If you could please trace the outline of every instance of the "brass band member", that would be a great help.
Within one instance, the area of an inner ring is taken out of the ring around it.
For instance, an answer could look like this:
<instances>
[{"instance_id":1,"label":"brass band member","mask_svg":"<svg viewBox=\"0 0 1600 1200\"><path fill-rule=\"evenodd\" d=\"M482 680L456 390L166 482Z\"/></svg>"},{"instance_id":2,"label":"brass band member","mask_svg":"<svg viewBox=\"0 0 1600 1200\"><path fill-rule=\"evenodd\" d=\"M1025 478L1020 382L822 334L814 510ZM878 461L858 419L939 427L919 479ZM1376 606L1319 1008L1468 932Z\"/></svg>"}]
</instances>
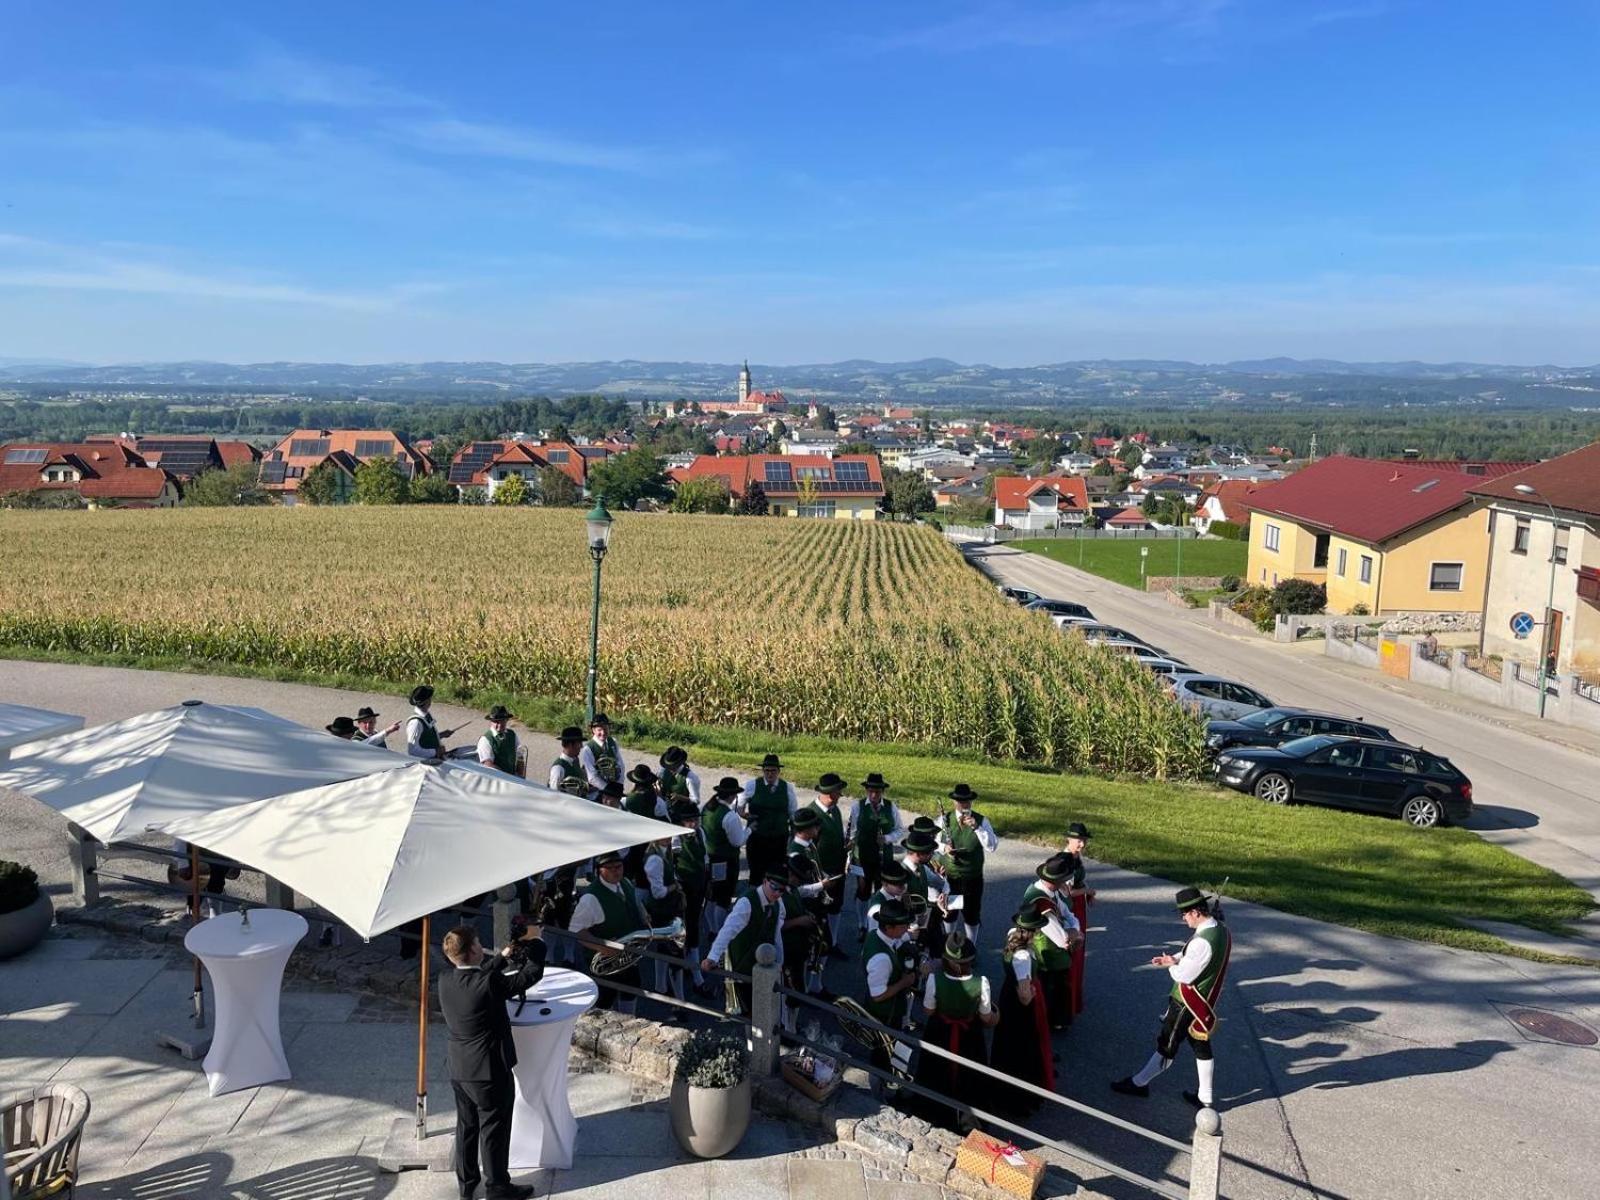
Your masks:
<instances>
[{"instance_id":1,"label":"brass band member","mask_svg":"<svg viewBox=\"0 0 1600 1200\"><path fill-rule=\"evenodd\" d=\"M392 722L380 732L377 728L377 719L380 714L375 711L369 706L363 706L358 711L355 718L356 732L352 740L361 741L387 750L387 737L401 729L402 723L398 721Z\"/></svg>"},{"instance_id":2,"label":"brass band member","mask_svg":"<svg viewBox=\"0 0 1600 1200\"><path fill-rule=\"evenodd\" d=\"M698 992L706 986L700 962L704 938L701 927L705 910L710 868L705 837L701 827L701 811L692 800L684 798L673 801L669 807L669 821L680 828L680 834L673 840L672 865L684 898L683 917L685 927L684 958L689 963L694 986Z\"/></svg>"},{"instance_id":3,"label":"brass band member","mask_svg":"<svg viewBox=\"0 0 1600 1200\"><path fill-rule=\"evenodd\" d=\"M614 851L597 855L594 865L597 876L581 892L568 927L581 944L591 948L596 958L613 956L617 950L596 944L595 938L617 941L629 934L649 927L648 917L636 889L624 876L624 863L621 855ZM601 981L597 1008L612 1008L631 1015L636 1011L636 996L617 992ZM636 964L613 978L614 982L638 988L640 984L639 970Z\"/></svg>"},{"instance_id":4,"label":"brass band member","mask_svg":"<svg viewBox=\"0 0 1600 1200\"><path fill-rule=\"evenodd\" d=\"M718 781L701 814L701 829L706 841L709 869L706 914L708 931L721 928L733 903L738 883L740 850L746 843L748 832L744 819L730 805L731 799L741 794L742 786L736 778L730 776Z\"/></svg>"},{"instance_id":5,"label":"brass band member","mask_svg":"<svg viewBox=\"0 0 1600 1200\"><path fill-rule=\"evenodd\" d=\"M883 863L892 860L893 847L903 841L905 830L896 807L884 797L889 786L879 772L871 772L862 783L864 798L853 805L846 831L846 841L851 845L854 858L853 866L858 873L857 894L860 935L864 942L870 931L867 902L878 889Z\"/></svg>"},{"instance_id":6,"label":"brass band member","mask_svg":"<svg viewBox=\"0 0 1600 1200\"><path fill-rule=\"evenodd\" d=\"M978 795L965 783L959 783L948 795L955 805L954 811L941 816L939 833L941 849L948 861L946 875L950 896L961 896L961 917L967 939L976 945L978 941L984 893L984 867L986 854L994 852L998 844L997 836L987 817L972 807Z\"/></svg>"},{"instance_id":7,"label":"brass band member","mask_svg":"<svg viewBox=\"0 0 1600 1200\"><path fill-rule=\"evenodd\" d=\"M587 797L590 791L585 770L580 761L580 754L584 739L581 729L576 726L567 726L560 733L561 752L552 763L548 775L548 787L574 797Z\"/></svg>"},{"instance_id":8,"label":"brass band member","mask_svg":"<svg viewBox=\"0 0 1600 1200\"><path fill-rule=\"evenodd\" d=\"M408 697L413 710L406 722L406 753L413 757L438 761L444 757L444 741L454 730L441 731L430 711L435 689L429 685L420 685L412 690Z\"/></svg>"},{"instance_id":9,"label":"brass band member","mask_svg":"<svg viewBox=\"0 0 1600 1200\"><path fill-rule=\"evenodd\" d=\"M828 771L818 781L817 798L807 807L818 814L821 821L816 842L816 859L825 881L822 910L829 933L830 955L844 957L838 946L839 924L844 898L844 887L849 865L849 850L846 838L844 814L839 802L845 781L838 775Z\"/></svg>"},{"instance_id":10,"label":"brass band member","mask_svg":"<svg viewBox=\"0 0 1600 1200\"><path fill-rule=\"evenodd\" d=\"M592 798L601 792L607 782L621 782L625 775L626 768L620 748L610 733L610 721L605 713L596 713L591 722L591 736L584 744L580 753L580 764L583 768Z\"/></svg>"},{"instance_id":11,"label":"brass band member","mask_svg":"<svg viewBox=\"0 0 1600 1200\"><path fill-rule=\"evenodd\" d=\"M895 899L884 899L874 910L875 930L867 935L862 948L862 961L865 977L864 1008L873 1019L894 1029L905 1030L907 1023L912 993L925 973L933 968L928 965L918 966L918 955L911 936L911 917L903 903ZM869 1056L872 1065L884 1071L890 1070L891 1061L888 1049L874 1045ZM874 1091L880 1086L875 1080Z\"/></svg>"},{"instance_id":12,"label":"brass band member","mask_svg":"<svg viewBox=\"0 0 1600 1200\"><path fill-rule=\"evenodd\" d=\"M782 900L788 889L787 865L780 864L769 869L759 885L744 887L732 906L701 965L704 971L720 967L726 970L748 976L755 965L757 948L763 944L772 944L776 953L776 964L781 972L784 961L784 947L781 930L784 917ZM726 979L728 1012L735 1015L749 1015L751 1011L751 984L730 979Z\"/></svg>"},{"instance_id":13,"label":"brass band member","mask_svg":"<svg viewBox=\"0 0 1600 1200\"><path fill-rule=\"evenodd\" d=\"M688 754L679 746L671 746L660 757L660 772L658 776L658 788L663 797L670 804L673 799L686 798L699 807L702 799L699 776L688 764Z\"/></svg>"},{"instance_id":14,"label":"brass band member","mask_svg":"<svg viewBox=\"0 0 1600 1200\"><path fill-rule=\"evenodd\" d=\"M519 743L516 733L508 727L512 716L503 705L495 705L485 718L489 723L489 729L477 740L476 751L479 764L513 775L517 774L517 766Z\"/></svg>"},{"instance_id":15,"label":"brass band member","mask_svg":"<svg viewBox=\"0 0 1600 1200\"><path fill-rule=\"evenodd\" d=\"M1051 1029L1066 1029L1072 1021L1068 975L1070 971L1072 950L1081 933L1065 890L1070 882L1070 868L1063 856L1056 854L1036 868L1037 881L1024 892L1022 905L1039 913L1045 919L1039 966Z\"/></svg>"},{"instance_id":16,"label":"brass band member","mask_svg":"<svg viewBox=\"0 0 1600 1200\"><path fill-rule=\"evenodd\" d=\"M760 765L760 776L746 784L743 790L743 810L750 827L746 851L751 884L762 879L768 867L776 865L782 868L789 834L789 823L798 806L797 796L792 783L781 778L781 761L776 754L766 754Z\"/></svg>"}]
</instances>

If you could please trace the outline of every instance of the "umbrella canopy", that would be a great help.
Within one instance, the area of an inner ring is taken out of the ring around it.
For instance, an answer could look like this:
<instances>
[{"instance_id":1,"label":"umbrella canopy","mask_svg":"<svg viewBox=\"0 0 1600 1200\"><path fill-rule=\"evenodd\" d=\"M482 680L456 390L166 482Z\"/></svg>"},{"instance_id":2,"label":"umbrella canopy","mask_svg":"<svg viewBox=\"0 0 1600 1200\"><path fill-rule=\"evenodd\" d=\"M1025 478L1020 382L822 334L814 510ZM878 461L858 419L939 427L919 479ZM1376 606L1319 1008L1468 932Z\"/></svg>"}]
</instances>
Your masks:
<instances>
[{"instance_id":1,"label":"umbrella canopy","mask_svg":"<svg viewBox=\"0 0 1600 1200\"><path fill-rule=\"evenodd\" d=\"M259 709L189 702L26 746L0 773L0 785L31 795L104 842L165 828L173 820L288 792L401 768L415 759L309 729Z\"/></svg>"},{"instance_id":2,"label":"umbrella canopy","mask_svg":"<svg viewBox=\"0 0 1600 1200\"><path fill-rule=\"evenodd\" d=\"M594 804L470 762L449 762L435 766L413 760L403 768L200 815L170 824L168 832L267 873L317 903L363 937L371 937L475 895L595 854L677 835L679 827Z\"/></svg>"},{"instance_id":3,"label":"umbrella canopy","mask_svg":"<svg viewBox=\"0 0 1600 1200\"><path fill-rule=\"evenodd\" d=\"M17 746L73 732L83 727L83 717L14 704L0 703L0 762L4 762L8 751Z\"/></svg>"}]
</instances>

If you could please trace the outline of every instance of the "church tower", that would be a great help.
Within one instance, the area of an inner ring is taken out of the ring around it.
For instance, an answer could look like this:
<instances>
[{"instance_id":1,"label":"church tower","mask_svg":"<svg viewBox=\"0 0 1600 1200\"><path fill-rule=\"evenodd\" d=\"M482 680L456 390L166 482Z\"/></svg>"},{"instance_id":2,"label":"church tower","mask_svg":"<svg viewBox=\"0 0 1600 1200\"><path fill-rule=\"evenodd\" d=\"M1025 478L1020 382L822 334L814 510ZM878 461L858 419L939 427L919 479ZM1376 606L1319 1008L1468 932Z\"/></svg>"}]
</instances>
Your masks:
<instances>
[{"instance_id":1,"label":"church tower","mask_svg":"<svg viewBox=\"0 0 1600 1200\"><path fill-rule=\"evenodd\" d=\"M747 402L751 389L751 374L746 359L739 374L738 381L738 400L741 405Z\"/></svg>"}]
</instances>

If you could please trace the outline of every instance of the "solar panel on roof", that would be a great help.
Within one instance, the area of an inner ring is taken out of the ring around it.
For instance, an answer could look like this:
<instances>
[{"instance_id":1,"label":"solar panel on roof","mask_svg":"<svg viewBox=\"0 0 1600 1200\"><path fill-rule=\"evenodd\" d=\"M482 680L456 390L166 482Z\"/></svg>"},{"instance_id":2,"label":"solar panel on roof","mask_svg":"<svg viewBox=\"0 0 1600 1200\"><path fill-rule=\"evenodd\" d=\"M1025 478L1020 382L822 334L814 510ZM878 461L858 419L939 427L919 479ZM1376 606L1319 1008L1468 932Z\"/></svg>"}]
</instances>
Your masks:
<instances>
[{"instance_id":1,"label":"solar panel on roof","mask_svg":"<svg viewBox=\"0 0 1600 1200\"><path fill-rule=\"evenodd\" d=\"M291 457L326 456L330 451L331 439L323 438L311 438L307 439L292 439L289 452Z\"/></svg>"},{"instance_id":2,"label":"solar panel on roof","mask_svg":"<svg viewBox=\"0 0 1600 1200\"><path fill-rule=\"evenodd\" d=\"M448 476L448 482L452 484L465 485L470 484L475 473L474 469L463 462L451 466Z\"/></svg>"},{"instance_id":3,"label":"solar panel on roof","mask_svg":"<svg viewBox=\"0 0 1600 1200\"><path fill-rule=\"evenodd\" d=\"M356 439L354 454L360 458L391 456L395 453L395 444L393 440L388 438Z\"/></svg>"},{"instance_id":4,"label":"solar panel on roof","mask_svg":"<svg viewBox=\"0 0 1600 1200\"><path fill-rule=\"evenodd\" d=\"M867 464L863 462L844 461L835 463L834 472L836 478L841 481L866 482L869 477Z\"/></svg>"},{"instance_id":5,"label":"solar panel on roof","mask_svg":"<svg viewBox=\"0 0 1600 1200\"><path fill-rule=\"evenodd\" d=\"M265 460L261 465L260 479L264 484L280 484L284 482L287 464L280 460Z\"/></svg>"},{"instance_id":6,"label":"solar panel on roof","mask_svg":"<svg viewBox=\"0 0 1600 1200\"><path fill-rule=\"evenodd\" d=\"M42 464L47 460L48 453L46 449L37 448L33 449L15 449L6 451L4 459L4 465L19 465Z\"/></svg>"},{"instance_id":7,"label":"solar panel on roof","mask_svg":"<svg viewBox=\"0 0 1600 1200\"><path fill-rule=\"evenodd\" d=\"M787 462L767 462L764 468L766 483L788 483L792 478L792 471L791 464Z\"/></svg>"}]
</instances>

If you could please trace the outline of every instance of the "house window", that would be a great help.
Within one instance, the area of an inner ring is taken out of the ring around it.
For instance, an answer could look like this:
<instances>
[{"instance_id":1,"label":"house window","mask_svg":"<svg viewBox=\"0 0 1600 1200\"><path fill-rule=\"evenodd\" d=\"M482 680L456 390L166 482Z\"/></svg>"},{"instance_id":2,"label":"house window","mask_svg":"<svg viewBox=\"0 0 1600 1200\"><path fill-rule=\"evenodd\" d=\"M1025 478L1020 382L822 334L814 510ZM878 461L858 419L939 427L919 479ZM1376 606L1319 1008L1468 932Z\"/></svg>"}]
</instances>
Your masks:
<instances>
[{"instance_id":1,"label":"house window","mask_svg":"<svg viewBox=\"0 0 1600 1200\"><path fill-rule=\"evenodd\" d=\"M1275 524L1267 523L1264 530L1264 548L1271 552L1278 552L1280 545L1281 528Z\"/></svg>"},{"instance_id":2,"label":"house window","mask_svg":"<svg viewBox=\"0 0 1600 1200\"><path fill-rule=\"evenodd\" d=\"M1565 525L1556 525L1554 529L1552 553L1552 562L1559 564L1565 564L1568 560L1568 548L1570 533L1570 527Z\"/></svg>"},{"instance_id":3,"label":"house window","mask_svg":"<svg viewBox=\"0 0 1600 1200\"><path fill-rule=\"evenodd\" d=\"M1323 569L1327 568L1330 536L1326 534L1318 534L1315 539L1313 565L1313 569Z\"/></svg>"},{"instance_id":4,"label":"house window","mask_svg":"<svg viewBox=\"0 0 1600 1200\"><path fill-rule=\"evenodd\" d=\"M1526 518L1517 518L1512 547L1512 553L1527 555L1531 533L1531 521Z\"/></svg>"},{"instance_id":5,"label":"house window","mask_svg":"<svg viewBox=\"0 0 1600 1200\"><path fill-rule=\"evenodd\" d=\"M798 517L827 518L833 518L836 513L836 502L832 499L809 504L798 504L795 511Z\"/></svg>"},{"instance_id":6,"label":"house window","mask_svg":"<svg viewBox=\"0 0 1600 1200\"><path fill-rule=\"evenodd\" d=\"M1361 583L1366 584L1370 584L1372 580L1373 557L1364 554L1360 556L1360 565L1359 578Z\"/></svg>"},{"instance_id":7,"label":"house window","mask_svg":"<svg viewBox=\"0 0 1600 1200\"><path fill-rule=\"evenodd\" d=\"M1348 552L1346 548L1341 547L1337 552L1336 567L1336 574L1340 577L1344 577L1347 572L1347 566Z\"/></svg>"},{"instance_id":8,"label":"house window","mask_svg":"<svg viewBox=\"0 0 1600 1200\"><path fill-rule=\"evenodd\" d=\"M1456 592L1462 590L1463 564L1459 563L1433 563L1430 569L1429 590Z\"/></svg>"}]
</instances>

